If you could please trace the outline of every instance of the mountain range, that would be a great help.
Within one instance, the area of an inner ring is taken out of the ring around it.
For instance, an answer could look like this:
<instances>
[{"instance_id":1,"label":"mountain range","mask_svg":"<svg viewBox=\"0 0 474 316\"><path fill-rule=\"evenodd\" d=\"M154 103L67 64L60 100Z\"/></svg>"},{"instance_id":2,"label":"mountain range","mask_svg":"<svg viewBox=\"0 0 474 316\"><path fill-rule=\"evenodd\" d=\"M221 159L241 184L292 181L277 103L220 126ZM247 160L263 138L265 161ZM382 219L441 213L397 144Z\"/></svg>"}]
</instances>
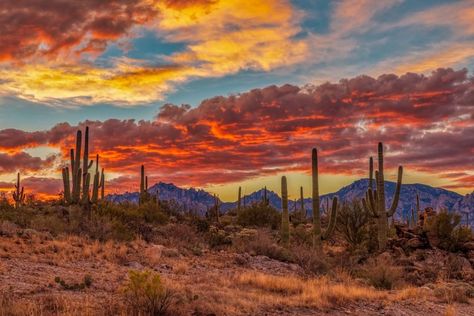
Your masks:
<instances>
[{"instance_id":1,"label":"mountain range","mask_svg":"<svg viewBox=\"0 0 474 316\"><path fill-rule=\"evenodd\" d=\"M471 224L474 220L474 192L463 196L455 192L422 184L403 184L401 188L400 197L396 214L396 219L411 213L412 208L416 207L416 195L418 192L420 199L420 208L432 207L436 210L444 208L450 211L454 210L461 213L463 223L467 223L468 217ZM169 183L160 182L150 187L147 191L154 196L158 193L160 200L173 200L184 209L196 211L200 213L205 213L207 209L213 206L215 202L214 196L205 190L192 188L181 188ZM339 201L344 202L362 198L365 194L368 187L368 179L362 179L356 181L349 185L341 188L337 192L321 195L321 207L325 210L328 202L336 195ZM114 202L122 202L126 201L138 203L139 192L127 192L122 194L116 194L108 195L107 199ZM264 194L264 189L262 189L242 197L242 204L250 204L257 201L262 201ZM386 204L390 206L396 186L395 182L385 181ZM278 209L281 207L281 199L279 195L272 191L267 191L267 197L271 205ZM237 207L237 201L233 202L221 202L221 210L226 211ZM300 201L289 200L289 211L300 208ZM304 198L304 204L307 214L311 214L311 198Z\"/></svg>"}]
</instances>

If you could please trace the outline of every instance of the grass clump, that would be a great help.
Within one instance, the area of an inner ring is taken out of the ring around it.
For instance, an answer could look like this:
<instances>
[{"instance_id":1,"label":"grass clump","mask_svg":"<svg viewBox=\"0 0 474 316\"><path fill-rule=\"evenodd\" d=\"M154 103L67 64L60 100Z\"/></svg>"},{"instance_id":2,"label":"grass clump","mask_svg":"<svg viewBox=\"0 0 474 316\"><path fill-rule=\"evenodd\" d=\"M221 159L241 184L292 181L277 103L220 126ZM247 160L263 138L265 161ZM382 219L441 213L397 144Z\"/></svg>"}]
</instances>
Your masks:
<instances>
[{"instance_id":1,"label":"grass clump","mask_svg":"<svg viewBox=\"0 0 474 316\"><path fill-rule=\"evenodd\" d=\"M169 308L173 302L173 294L163 283L159 274L148 270L142 271L129 271L129 278L123 289L123 294L127 305L129 309L130 314L135 315L154 315L152 316L166 315Z\"/></svg>"}]
</instances>

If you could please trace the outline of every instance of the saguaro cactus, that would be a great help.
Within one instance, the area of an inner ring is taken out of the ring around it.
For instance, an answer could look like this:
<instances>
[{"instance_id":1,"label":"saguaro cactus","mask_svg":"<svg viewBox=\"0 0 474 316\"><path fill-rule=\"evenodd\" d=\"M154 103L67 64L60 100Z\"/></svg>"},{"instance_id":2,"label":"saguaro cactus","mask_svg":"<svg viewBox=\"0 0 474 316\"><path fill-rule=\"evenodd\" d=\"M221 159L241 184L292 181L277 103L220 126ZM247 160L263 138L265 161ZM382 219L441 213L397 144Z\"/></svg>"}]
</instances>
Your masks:
<instances>
[{"instance_id":1,"label":"saguaro cactus","mask_svg":"<svg viewBox=\"0 0 474 316\"><path fill-rule=\"evenodd\" d=\"M395 194L393 198L391 207L387 211L385 204L385 195L383 161L383 145L380 141L378 145L378 171L375 172L376 188L374 192L370 187L366 193L366 197L362 199L363 207L373 215L377 220L377 232L379 248L381 250L385 249L388 237L388 217L393 216L397 208L399 200L403 171L403 167L399 165L396 189ZM369 183L373 182L371 173Z\"/></svg>"},{"instance_id":2,"label":"saguaro cactus","mask_svg":"<svg viewBox=\"0 0 474 316\"><path fill-rule=\"evenodd\" d=\"M300 212L301 210L301 215L302 217L300 218L305 219L306 217L306 211L304 205L304 203L303 188L301 185L300 190L300 199L301 207Z\"/></svg>"},{"instance_id":3,"label":"saguaro cactus","mask_svg":"<svg viewBox=\"0 0 474 316\"><path fill-rule=\"evenodd\" d=\"M237 208L238 214L241 210L241 188L239 185L238 192L238 201Z\"/></svg>"},{"instance_id":4,"label":"saguaro cactus","mask_svg":"<svg viewBox=\"0 0 474 316\"><path fill-rule=\"evenodd\" d=\"M145 168L143 164L141 167L140 185L139 204L142 204L147 202L150 200L150 196L148 192L148 178L149 177L145 176Z\"/></svg>"},{"instance_id":5,"label":"saguaro cactus","mask_svg":"<svg viewBox=\"0 0 474 316\"><path fill-rule=\"evenodd\" d=\"M318 163L317 149L313 147L312 152L312 196L313 218L313 245L314 249L318 252L322 252L322 240L326 240L331 236L334 231L336 225L337 211L337 197L333 197L331 213L326 215L329 217L329 223L327 229L323 232L321 227L320 208L319 186Z\"/></svg>"},{"instance_id":6,"label":"saguaro cactus","mask_svg":"<svg viewBox=\"0 0 474 316\"><path fill-rule=\"evenodd\" d=\"M91 199L92 203L97 203L99 198L99 189L100 189L102 185L103 169L102 170L102 176L99 172L99 156L97 153L96 158L96 165L94 177L93 182L92 194L92 198Z\"/></svg>"},{"instance_id":7,"label":"saguaro cactus","mask_svg":"<svg viewBox=\"0 0 474 316\"><path fill-rule=\"evenodd\" d=\"M64 188L64 200L70 204L77 204L80 202L85 203L89 203L90 173L87 171L92 167L93 161L88 159L89 151L89 128L86 126L84 144L83 166L81 167L81 165L82 132L78 129L76 136L76 148L70 150L70 169L66 167L62 169L63 182ZM70 184L72 182L72 190ZM71 174L71 177L68 175Z\"/></svg>"},{"instance_id":8,"label":"saguaro cactus","mask_svg":"<svg viewBox=\"0 0 474 316\"><path fill-rule=\"evenodd\" d=\"M15 207L17 208L21 206L24 202L25 197L24 192L24 187L21 186L20 181L20 174L18 171L17 176L17 181L15 185L15 191L13 191L13 199L15 202Z\"/></svg>"},{"instance_id":9,"label":"saguaro cactus","mask_svg":"<svg viewBox=\"0 0 474 316\"><path fill-rule=\"evenodd\" d=\"M288 205L288 201L287 180L285 175L281 179L281 194L282 212L281 233L281 240L283 244L287 246L289 243L289 216Z\"/></svg>"}]
</instances>

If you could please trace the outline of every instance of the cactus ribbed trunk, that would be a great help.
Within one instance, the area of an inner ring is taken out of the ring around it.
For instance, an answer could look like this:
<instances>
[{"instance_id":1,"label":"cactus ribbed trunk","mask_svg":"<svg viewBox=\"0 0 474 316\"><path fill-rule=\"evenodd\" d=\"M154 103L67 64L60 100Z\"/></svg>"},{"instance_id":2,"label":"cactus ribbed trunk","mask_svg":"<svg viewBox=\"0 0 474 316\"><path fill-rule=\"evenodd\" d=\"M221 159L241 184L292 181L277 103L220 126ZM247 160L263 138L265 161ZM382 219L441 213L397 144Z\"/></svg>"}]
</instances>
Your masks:
<instances>
[{"instance_id":1,"label":"cactus ribbed trunk","mask_svg":"<svg viewBox=\"0 0 474 316\"><path fill-rule=\"evenodd\" d=\"M281 233L281 240L284 245L287 246L289 245L289 219L288 200L287 181L286 176L281 177L281 182L282 208L282 212Z\"/></svg>"},{"instance_id":2,"label":"cactus ribbed trunk","mask_svg":"<svg viewBox=\"0 0 474 316\"><path fill-rule=\"evenodd\" d=\"M312 192L313 226L313 246L317 252L322 252L322 238L320 216L320 207L319 186L318 163L318 159L317 152L316 148L312 148Z\"/></svg>"},{"instance_id":3,"label":"cactus ribbed trunk","mask_svg":"<svg viewBox=\"0 0 474 316\"><path fill-rule=\"evenodd\" d=\"M24 202L25 195L24 194L24 187L21 186L20 179L20 174L18 171L17 176L17 180L15 186L15 190L13 193L13 198L15 202L15 208L19 208Z\"/></svg>"},{"instance_id":4,"label":"cactus ribbed trunk","mask_svg":"<svg viewBox=\"0 0 474 316\"><path fill-rule=\"evenodd\" d=\"M370 187L371 179L369 179L369 188L364 199L362 199L362 203L365 210L371 213L377 222L377 237L379 250L385 249L386 247L388 236L388 217L392 217L396 211L399 200L403 173L403 167L399 165L398 172L397 183L394 197L390 209L386 211L385 198L384 178L383 143L378 143L378 169L375 173L376 187L376 191L373 191ZM371 158L369 167L370 171L370 178L372 178L371 172L372 168L372 160Z\"/></svg>"},{"instance_id":5,"label":"cactus ribbed trunk","mask_svg":"<svg viewBox=\"0 0 474 316\"><path fill-rule=\"evenodd\" d=\"M303 219L306 218L306 211L304 205L304 201L303 188L301 185L300 190L300 202L301 207L300 212L301 210L301 215Z\"/></svg>"},{"instance_id":6,"label":"cactus ribbed trunk","mask_svg":"<svg viewBox=\"0 0 474 316\"><path fill-rule=\"evenodd\" d=\"M238 192L238 201L237 208L238 214L241 210L241 188L239 185Z\"/></svg>"},{"instance_id":7,"label":"cactus ribbed trunk","mask_svg":"<svg viewBox=\"0 0 474 316\"><path fill-rule=\"evenodd\" d=\"M388 225L387 214L385 210L385 192L384 183L383 160L383 147L382 143L378 143L378 173L376 173L377 201L378 207L377 214L378 212L378 231L379 249L385 249L388 237Z\"/></svg>"},{"instance_id":8,"label":"cactus ribbed trunk","mask_svg":"<svg viewBox=\"0 0 474 316\"><path fill-rule=\"evenodd\" d=\"M105 181L104 168L102 168L101 175L100 186L101 192L100 197L102 201L104 199L105 187Z\"/></svg>"},{"instance_id":9,"label":"cactus ribbed trunk","mask_svg":"<svg viewBox=\"0 0 474 316\"><path fill-rule=\"evenodd\" d=\"M312 196L313 218L313 248L318 254L322 254L322 240L328 239L333 233L335 229L336 223L338 206L337 205L337 197L333 198L331 213L327 209L327 214L329 221L327 229L323 233L321 226L320 204L319 189L318 157L316 148L312 148Z\"/></svg>"}]
</instances>

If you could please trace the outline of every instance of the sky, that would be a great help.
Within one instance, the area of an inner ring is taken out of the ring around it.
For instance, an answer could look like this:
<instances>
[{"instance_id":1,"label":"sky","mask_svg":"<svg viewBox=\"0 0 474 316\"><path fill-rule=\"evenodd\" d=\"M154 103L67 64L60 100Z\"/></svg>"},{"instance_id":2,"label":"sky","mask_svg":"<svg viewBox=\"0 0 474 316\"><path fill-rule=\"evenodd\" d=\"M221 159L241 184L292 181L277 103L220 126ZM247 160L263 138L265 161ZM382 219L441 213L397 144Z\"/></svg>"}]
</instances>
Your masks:
<instances>
[{"instance_id":1,"label":"sky","mask_svg":"<svg viewBox=\"0 0 474 316\"><path fill-rule=\"evenodd\" d=\"M200 187L217 194L224 201L236 200L238 185L246 194L265 186L278 193L282 174L288 177L290 199L298 198L300 185L305 188L305 197L310 195L311 148L318 148L320 159L320 193L333 192L359 178L367 177L368 157L376 154L377 142L382 141L386 152L386 179L395 180L398 165L404 165L404 183L424 183L465 194L474 191L474 1L359 0L322 1L316 0L120 0L114 1L92 0L1 0L0 8L0 190L10 192L17 172L21 172L26 192L42 197L55 196L62 190L61 168L67 165L76 130L89 125L91 132L91 159L97 152L106 171L106 192L138 191L140 165L144 164L151 183L162 181L185 187Z\"/></svg>"}]
</instances>

